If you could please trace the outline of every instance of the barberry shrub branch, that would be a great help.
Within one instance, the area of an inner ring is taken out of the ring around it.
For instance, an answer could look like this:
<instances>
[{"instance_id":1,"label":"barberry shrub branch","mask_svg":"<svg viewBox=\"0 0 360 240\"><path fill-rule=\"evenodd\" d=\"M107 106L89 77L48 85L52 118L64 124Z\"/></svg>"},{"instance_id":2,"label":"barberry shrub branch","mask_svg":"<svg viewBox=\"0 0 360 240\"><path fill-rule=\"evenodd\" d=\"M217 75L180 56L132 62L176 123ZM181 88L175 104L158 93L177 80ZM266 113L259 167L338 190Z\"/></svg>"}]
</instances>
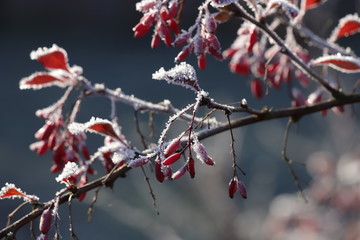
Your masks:
<instances>
[{"instance_id":1,"label":"barberry shrub branch","mask_svg":"<svg viewBox=\"0 0 360 240\"><path fill-rule=\"evenodd\" d=\"M338 24L326 40L307 29L303 22L307 12L320 7L324 1L260 0L206 0L201 3L193 24L185 29L181 29L181 13L187 2L178 0L140 0L135 8L144 15L133 29L135 38L141 37L153 30L151 48L157 48L161 42L170 47L183 47L175 58L176 65L167 71L162 67L153 73L152 78L192 91L195 95L184 108L174 107L169 99L154 103L123 92L120 88L110 89L103 83L93 83L84 77L82 68L76 65L70 66L67 51L56 45L37 49L30 54L31 60L37 60L45 69L20 80L20 89L38 90L53 86L65 89L62 97L53 104L36 112L37 117L44 119L44 125L35 134L36 141L29 148L41 156L46 152L52 152L52 172L58 174L56 179L62 187L50 201L41 201L35 196L26 194L9 182L0 190L0 199L18 197L34 207L30 212L14 222L10 222L14 213L9 213L9 225L0 231L0 238L12 238L20 228L40 217L38 239L47 239L52 226L55 240L60 236L58 216L60 205L67 202L69 208L70 236L77 240L71 213L71 203L76 198L81 201L89 191L96 189L96 195L89 209L90 216L101 187L113 187L115 181L124 176L128 171L141 168L157 211L157 206L154 192L144 166L152 165L157 182L174 181L187 175L194 179L196 167L216 167L214 163L223 164L219 159L212 159L202 140L226 131L230 132L233 169L229 169L233 174L228 187L229 198L233 198L236 191L244 198L248 197L246 188L238 173L247 171L240 168L236 158L233 130L248 125L280 118L289 119L285 132L282 155L299 191L303 194L302 186L286 153L289 129L293 122L297 122L307 115L330 110L342 114L345 105L360 103L360 94L355 90L348 94L341 86L341 81L332 81L331 74L335 71L350 75L360 71L360 61L353 51L336 43L339 38L350 36L360 31L360 20L356 13L340 19ZM194 53L199 70L206 70L206 58L208 54L220 61L229 59L229 68L233 73L252 77L250 88L252 95L257 98L264 97L263 87L267 87L267 92L285 85L289 90L288 108L266 107L255 109L241 95L235 104L228 104L212 98L212 94L201 87L201 82L196 73L196 68L183 61ZM84 99L92 96L100 96L111 100L109 120L93 116L86 122L76 122ZM131 140L123 134L115 109L117 103L131 106L136 114L135 126L143 143L141 147L134 145ZM146 112L150 114L166 114L169 118L155 141L147 143L140 129L137 116ZM237 21L239 27L234 42L223 52L217 29L232 18ZM88 133L100 134L104 139L102 146L95 150L87 148ZM322 50L320 55L315 55L307 50L313 45ZM211 117L214 112L223 112L224 118ZM101 162L103 170L95 170L94 162ZM180 121L186 125L181 129L173 127ZM73 92L78 95L73 102L70 96ZM202 114L200 108L207 108L210 112ZM70 103L72 107L68 112L64 106ZM297 35L307 40L301 43ZM316 71L322 67L321 75Z\"/></svg>"}]
</instances>

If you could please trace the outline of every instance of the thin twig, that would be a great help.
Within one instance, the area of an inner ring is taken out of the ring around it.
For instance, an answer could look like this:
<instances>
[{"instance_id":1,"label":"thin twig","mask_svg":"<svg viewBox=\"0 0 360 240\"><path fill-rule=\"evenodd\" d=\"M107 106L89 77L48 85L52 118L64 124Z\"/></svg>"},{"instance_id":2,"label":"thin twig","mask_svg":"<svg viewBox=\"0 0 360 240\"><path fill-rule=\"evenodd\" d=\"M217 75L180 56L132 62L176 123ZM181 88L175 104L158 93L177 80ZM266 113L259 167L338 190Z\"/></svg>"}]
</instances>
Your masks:
<instances>
[{"instance_id":1,"label":"thin twig","mask_svg":"<svg viewBox=\"0 0 360 240\"><path fill-rule=\"evenodd\" d=\"M73 195L70 195L68 201L69 217L69 229L71 237L76 240L79 240L77 236L74 231L72 216L72 201Z\"/></svg>"},{"instance_id":2,"label":"thin twig","mask_svg":"<svg viewBox=\"0 0 360 240\"><path fill-rule=\"evenodd\" d=\"M156 203L156 197L153 191L152 187L150 183L150 181L143 166L141 166L141 170L142 170L144 176L144 180L146 181L149 191L153 201L153 205L158 216L160 214Z\"/></svg>"},{"instance_id":3,"label":"thin twig","mask_svg":"<svg viewBox=\"0 0 360 240\"><path fill-rule=\"evenodd\" d=\"M96 189L90 205L87 212L88 213L88 217L87 222L90 223L91 223L92 219L93 212L95 203L97 202L99 191L101 190L102 186L101 186Z\"/></svg>"},{"instance_id":4,"label":"thin twig","mask_svg":"<svg viewBox=\"0 0 360 240\"><path fill-rule=\"evenodd\" d=\"M287 149L289 130L293 122L294 121L290 118L289 117L285 131L283 143L282 154L282 158L286 163L288 167L290 173L297 188L299 192L301 197L303 198L305 202L309 202L308 201L304 193L304 190L301 184L301 182L294 169L292 166L293 161L291 160L293 159L288 158L286 150L288 150Z\"/></svg>"},{"instance_id":5,"label":"thin twig","mask_svg":"<svg viewBox=\"0 0 360 240\"><path fill-rule=\"evenodd\" d=\"M7 225L8 227L11 223L11 221L14 216L21 208L27 204L29 203L26 201L22 203L17 207L9 214L8 213L8 218Z\"/></svg>"},{"instance_id":6,"label":"thin twig","mask_svg":"<svg viewBox=\"0 0 360 240\"><path fill-rule=\"evenodd\" d=\"M143 135L141 130L140 127L138 115L138 111L134 111L134 112L135 121L136 131L140 137L140 139L144 149L148 148L147 147L147 145L145 141L145 136Z\"/></svg>"},{"instance_id":7,"label":"thin twig","mask_svg":"<svg viewBox=\"0 0 360 240\"><path fill-rule=\"evenodd\" d=\"M230 136L231 136L231 142L230 147L231 145L231 151L233 159L233 163L234 175L235 178L236 174L238 168L244 176L245 175L246 175L244 171L239 167L236 161L236 156L235 147L234 145L235 141L231 125L230 117L227 113L226 115L227 119L228 120Z\"/></svg>"}]
</instances>

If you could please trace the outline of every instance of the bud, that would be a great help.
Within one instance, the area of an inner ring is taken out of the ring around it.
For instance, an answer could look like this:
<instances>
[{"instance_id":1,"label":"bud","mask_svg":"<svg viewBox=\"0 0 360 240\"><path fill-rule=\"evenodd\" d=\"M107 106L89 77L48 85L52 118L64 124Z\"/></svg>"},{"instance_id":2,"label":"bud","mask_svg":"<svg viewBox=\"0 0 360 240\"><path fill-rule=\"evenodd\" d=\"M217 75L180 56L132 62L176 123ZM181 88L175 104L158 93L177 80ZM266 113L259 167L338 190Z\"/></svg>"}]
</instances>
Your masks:
<instances>
[{"instance_id":1,"label":"bud","mask_svg":"<svg viewBox=\"0 0 360 240\"><path fill-rule=\"evenodd\" d=\"M163 165L170 165L176 162L181 157L181 153L175 153L173 154L168 157L163 161Z\"/></svg>"},{"instance_id":2,"label":"bud","mask_svg":"<svg viewBox=\"0 0 360 240\"><path fill-rule=\"evenodd\" d=\"M52 211L48 208L43 211L43 212L40 219L39 228L40 232L44 234L48 233L51 227L52 219Z\"/></svg>"}]
</instances>

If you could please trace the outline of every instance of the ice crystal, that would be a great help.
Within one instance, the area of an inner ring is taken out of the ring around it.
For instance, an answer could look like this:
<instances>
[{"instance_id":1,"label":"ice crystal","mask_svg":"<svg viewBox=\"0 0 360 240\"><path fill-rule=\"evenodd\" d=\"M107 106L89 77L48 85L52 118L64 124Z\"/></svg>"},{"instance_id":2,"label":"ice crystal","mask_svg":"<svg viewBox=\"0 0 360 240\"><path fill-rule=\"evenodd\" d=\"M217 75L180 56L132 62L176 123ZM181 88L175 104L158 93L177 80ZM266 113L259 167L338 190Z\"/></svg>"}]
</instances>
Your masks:
<instances>
[{"instance_id":1,"label":"ice crystal","mask_svg":"<svg viewBox=\"0 0 360 240\"><path fill-rule=\"evenodd\" d=\"M28 195L19 188L17 188L14 184L10 183L5 183L5 186L1 188L0 193L0 199L9 198L13 199L16 198L22 198L26 201L34 202L39 200L40 199L36 196L32 195Z\"/></svg>"},{"instance_id":2,"label":"ice crystal","mask_svg":"<svg viewBox=\"0 0 360 240\"><path fill-rule=\"evenodd\" d=\"M79 169L78 165L76 163L72 162L68 162L64 167L63 171L56 179L57 182L66 183L68 183L65 180L77 173L78 173Z\"/></svg>"},{"instance_id":3,"label":"ice crystal","mask_svg":"<svg viewBox=\"0 0 360 240\"><path fill-rule=\"evenodd\" d=\"M156 80L164 80L168 82L169 84L173 84L182 86L186 88L189 88L196 92L200 91L201 89L198 84L198 82L195 70L192 66L184 62L182 62L178 65L177 65L173 68L167 71L163 68L160 68L156 73L152 74L152 78Z\"/></svg>"}]
</instances>

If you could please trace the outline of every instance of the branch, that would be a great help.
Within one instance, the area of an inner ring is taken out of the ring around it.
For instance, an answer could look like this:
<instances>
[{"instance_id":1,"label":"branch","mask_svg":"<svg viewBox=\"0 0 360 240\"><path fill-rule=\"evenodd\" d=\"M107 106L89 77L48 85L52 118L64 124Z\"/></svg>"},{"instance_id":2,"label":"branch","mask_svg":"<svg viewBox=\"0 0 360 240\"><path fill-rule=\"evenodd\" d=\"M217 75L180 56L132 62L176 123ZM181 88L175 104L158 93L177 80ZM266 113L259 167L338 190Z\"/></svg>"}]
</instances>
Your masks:
<instances>
[{"instance_id":1,"label":"branch","mask_svg":"<svg viewBox=\"0 0 360 240\"><path fill-rule=\"evenodd\" d=\"M124 177L126 172L127 172L132 168L126 167L128 166L124 166L114 171L111 175L107 174L87 184L82 187L78 188L73 192L67 192L60 197L59 204L65 203L69 201L70 195L75 197L94 189L103 185L103 180L107 178L107 182L113 182L120 177ZM33 220L40 216L44 210L50 207L54 203L54 199L49 201L42 204L38 207L18 220L0 231L0 239L5 237L9 234L13 233L14 234L22 227Z\"/></svg>"},{"instance_id":2,"label":"branch","mask_svg":"<svg viewBox=\"0 0 360 240\"><path fill-rule=\"evenodd\" d=\"M298 57L289 49L281 38L273 31L272 31L264 21L259 21L249 14L242 9L239 5L235 4L231 4L229 11L233 12L235 16L246 20L250 22L256 26L261 30L281 48L282 53L289 57L293 63L295 65L302 71L322 85L325 89L331 93L333 97L337 98L338 97L342 97L343 93L332 87L323 79L316 74Z\"/></svg>"},{"instance_id":3,"label":"branch","mask_svg":"<svg viewBox=\"0 0 360 240\"><path fill-rule=\"evenodd\" d=\"M200 140L213 136L228 130L230 128L238 128L246 125L250 125L258 122L281 118L285 118L292 117L297 118L334 107L349 104L360 102L360 93L354 93L339 99L332 99L318 103L312 106L306 106L273 110L268 110L261 112L256 111L256 116L255 114L237 119L231 121L231 125L227 122L222 123L215 127L210 129L205 129L196 133ZM119 178L124 176L124 174L132 169L126 166L122 166L110 174L105 175L79 188L74 192L67 192L60 197L59 204L62 204L68 201L71 194L75 197L98 187L103 186L105 178L107 184L114 182ZM11 233L16 233L16 231L28 223L39 217L44 210L53 204L54 200L51 200L42 204L38 207L15 222L0 231L0 238L4 238ZM232 107L232 112L244 112L244 107Z\"/></svg>"}]
</instances>

